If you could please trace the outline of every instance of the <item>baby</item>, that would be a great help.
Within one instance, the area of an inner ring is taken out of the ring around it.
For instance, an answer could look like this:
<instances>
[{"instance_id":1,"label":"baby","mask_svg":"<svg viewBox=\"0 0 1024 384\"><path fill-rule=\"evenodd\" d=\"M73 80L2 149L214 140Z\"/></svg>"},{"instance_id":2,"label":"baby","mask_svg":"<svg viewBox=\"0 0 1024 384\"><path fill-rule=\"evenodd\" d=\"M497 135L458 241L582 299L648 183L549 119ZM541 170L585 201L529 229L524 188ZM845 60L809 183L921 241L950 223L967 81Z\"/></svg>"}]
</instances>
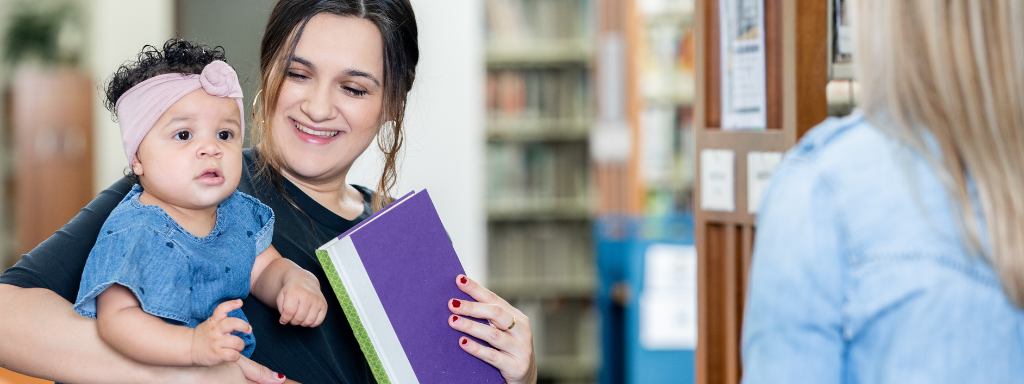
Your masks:
<instances>
[{"instance_id":1,"label":"baby","mask_svg":"<svg viewBox=\"0 0 1024 384\"><path fill-rule=\"evenodd\" d=\"M323 321L328 306L315 276L283 257L271 246L274 221L273 211L252 197L236 191L242 172L243 115L242 92L235 71L221 59L224 52L178 40L166 43L163 52L145 48L137 61L121 66L107 89L108 100L118 100L113 108L120 126L125 155L138 182L106 220L87 261L74 309L82 315L96 318L99 336L123 355L146 364L182 366L198 365L207 366L251 356L256 343L241 307L243 298L250 294L283 314L279 322L316 327Z\"/></svg>"}]
</instances>

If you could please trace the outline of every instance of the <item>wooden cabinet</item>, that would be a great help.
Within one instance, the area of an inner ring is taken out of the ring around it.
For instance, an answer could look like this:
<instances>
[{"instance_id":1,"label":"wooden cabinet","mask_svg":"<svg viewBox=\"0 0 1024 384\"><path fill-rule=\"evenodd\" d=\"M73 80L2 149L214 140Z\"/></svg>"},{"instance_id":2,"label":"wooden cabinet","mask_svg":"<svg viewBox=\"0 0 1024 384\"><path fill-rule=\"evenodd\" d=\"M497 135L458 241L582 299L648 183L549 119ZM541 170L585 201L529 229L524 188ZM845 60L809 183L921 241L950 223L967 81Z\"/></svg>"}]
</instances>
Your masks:
<instances>
[{"instance_id":1,"label":"wooden cabinet","mask_svg":"<svg viewBox=\"0 0 1024 384\"><path fill-rule=\"evenodd\" d=\"M92 113L92 100L95 90L90 79L84 74L72 69L47 69L21 68L14 74L10 96L13 143L13 172L10 179L13 194L11 202L14 218L13 227L16 239L15 257L28 252L63 226L91 201L93 196Z\"/></svg>"}]
</instances>

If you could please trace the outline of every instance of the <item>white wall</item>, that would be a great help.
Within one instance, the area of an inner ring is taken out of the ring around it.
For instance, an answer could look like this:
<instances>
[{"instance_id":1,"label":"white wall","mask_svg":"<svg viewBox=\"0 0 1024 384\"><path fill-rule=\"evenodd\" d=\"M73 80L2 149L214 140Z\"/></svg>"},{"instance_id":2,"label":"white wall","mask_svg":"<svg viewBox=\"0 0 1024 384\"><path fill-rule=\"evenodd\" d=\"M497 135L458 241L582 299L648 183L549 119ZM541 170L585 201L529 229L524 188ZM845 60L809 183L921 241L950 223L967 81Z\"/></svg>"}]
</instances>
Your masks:
<instances>
[{"instance_id":1,"label":"white wall","mask_svg":"<svg viewBox=\"0 0 1024 384\"><path fill-rule=\"evenodd\" d=\"M412 0L419 29L420 59L406 114L406 139L396 195L400 196L411 190L427 189L449 234L469 276L480 281L486 280L486 264L485 159L484 106L483 0ZM370 149L356 162L347 182L375 187L380 173L380 151L372 144Z\"/></svg>"},{"instance_id":2,"label":"white wall","mask_svg":"<svg viewBox=\"0 0 1024 384\"><path fill-rule=\"evenodd\" d=\"M81 3L86 7L88 35L88 41L84 59L86 67L92 75L97 92L94 101L94 189L98 192L108 187L123 176L127 163L121 143L119 127L112 121L110 112L103 107L102 91L113 72L124 62L135 57L145 44L159 46L173 36L174 22L174 0L92 0Z\"/></svg>"}]
</instances>

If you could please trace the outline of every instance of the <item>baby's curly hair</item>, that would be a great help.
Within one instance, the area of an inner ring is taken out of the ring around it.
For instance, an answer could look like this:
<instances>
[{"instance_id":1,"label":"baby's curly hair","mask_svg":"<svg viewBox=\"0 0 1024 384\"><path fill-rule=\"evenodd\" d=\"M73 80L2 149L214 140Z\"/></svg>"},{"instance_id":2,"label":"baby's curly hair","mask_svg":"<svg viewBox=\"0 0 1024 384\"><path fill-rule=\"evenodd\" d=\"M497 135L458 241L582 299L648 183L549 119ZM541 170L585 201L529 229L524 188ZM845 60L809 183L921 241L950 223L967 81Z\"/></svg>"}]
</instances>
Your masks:
<instances>
[{"instance_id":1,"label":"baby's curly hair","mask_svg":"<svg viewBox=\"0 0 1024 384\"><path fill-rule=\"evenodd\" d=\"M136 60L124 63L116 70L109 81L105 91L106 97L104 105L112 114L113 120L117 121L115 104L123 94L136 85L146 80L159 75L171 73L194 74L201 74L206 65L217 60L226 62L224 50L221 46L211 47L190 41L173 38L166 41L161 49L147 44L138 55Z\"/></svg>"}]
</instances>

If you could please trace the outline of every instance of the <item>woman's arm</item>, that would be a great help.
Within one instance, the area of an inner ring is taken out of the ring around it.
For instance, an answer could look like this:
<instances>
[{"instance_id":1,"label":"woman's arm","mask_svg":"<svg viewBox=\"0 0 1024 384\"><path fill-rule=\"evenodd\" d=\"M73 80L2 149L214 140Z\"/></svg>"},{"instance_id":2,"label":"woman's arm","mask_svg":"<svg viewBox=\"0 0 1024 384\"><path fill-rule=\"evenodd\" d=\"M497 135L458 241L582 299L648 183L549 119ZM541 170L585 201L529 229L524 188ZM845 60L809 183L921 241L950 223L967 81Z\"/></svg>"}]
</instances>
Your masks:
<instances>
[{"instance_id":1,"label":"woman's arm","mask_svg":"<svg viewBox=\"0 0 1024 384\"><path fill-rule=\"evenodd\" d=\"M143 365L126 358L115 351L100 339L94 319L82 316L73 310L71 304L52 291L39 288L22 288L0 283L0 310L0 336L0 367L28 375L60 382L91 383L248 383L277 384L282 382L275 373L255 363L240 364L226 363L211 367L174 368Z\"/></svg>"},{"instance_id":2,"label":"woman's arm","mask_svg":"<svg viewBox=\"0 0 1024 384\"><path fill-rule=\"evenodd\" d=\"M313 274L300 267L290 260L283 257L271 246L257 257L252 271L250 293L266 305L279 310L281 314L280 323L311 327L315 327L321 324L326 316L327 308L327 302L320 288L319 282Z\"/></svg>"}]
</instances>

